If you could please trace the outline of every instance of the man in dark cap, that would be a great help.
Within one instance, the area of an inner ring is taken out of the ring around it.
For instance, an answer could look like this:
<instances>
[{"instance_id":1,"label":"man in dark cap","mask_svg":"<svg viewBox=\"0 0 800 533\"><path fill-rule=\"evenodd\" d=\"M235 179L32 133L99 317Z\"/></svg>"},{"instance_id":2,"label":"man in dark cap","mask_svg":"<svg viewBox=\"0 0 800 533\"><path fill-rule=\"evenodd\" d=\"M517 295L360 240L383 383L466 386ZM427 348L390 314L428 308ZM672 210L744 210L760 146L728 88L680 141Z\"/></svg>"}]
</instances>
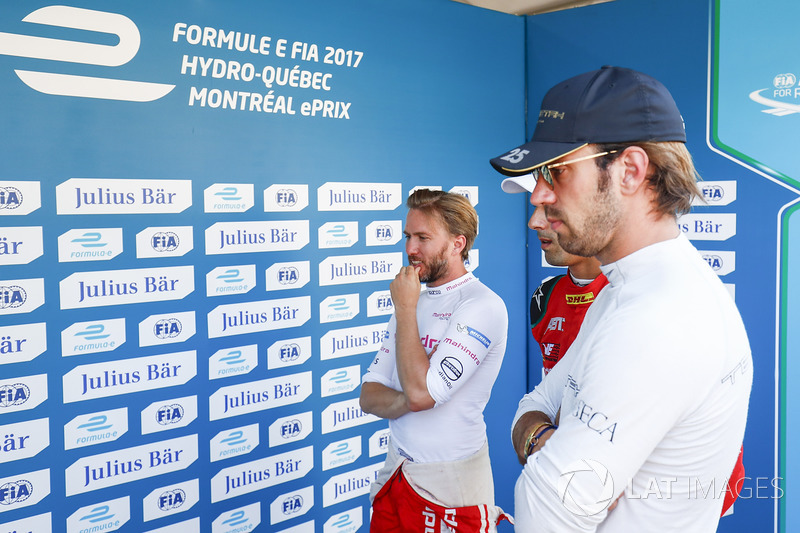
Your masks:
<instances>
[{"instance_id":1,"label":"man in dark cap","mask_svg":"<svg viewBox=\"0 0 800 533\"><path fill-rule=\"evenodd\" d=\"M542 206L561 247L570 254L596 257L609 283L590 306L580 332L566 355L531 393L522 399L513 424L526 417L525 464L514 491L517 531L592 531L625 532L716 531L728 480L742 444L752 380L752 357L743 323L730 294L678 227L677 217L689 211L692 198L699 195L693 162L685 146L684 122L671 95L660 82L642 73L623 68L605 67L558 83L544 96L533 140L490 161L506 177L531 173L537 181L530 202Z\"/></svg>"}]
</instances>

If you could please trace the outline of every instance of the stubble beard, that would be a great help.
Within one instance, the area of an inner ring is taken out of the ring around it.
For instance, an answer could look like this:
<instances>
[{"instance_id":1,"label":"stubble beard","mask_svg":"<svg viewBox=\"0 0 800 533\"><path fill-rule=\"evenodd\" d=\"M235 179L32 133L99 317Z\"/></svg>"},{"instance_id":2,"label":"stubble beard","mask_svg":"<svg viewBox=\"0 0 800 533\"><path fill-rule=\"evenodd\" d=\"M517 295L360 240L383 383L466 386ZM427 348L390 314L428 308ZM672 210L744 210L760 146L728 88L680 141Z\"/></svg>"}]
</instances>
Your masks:
<instances>
[{"instance_id":1,"label":"stubble beard","mask_svg":"<svg viewBox=\"0 0 800 533\"><path fill-rule=\"evenodd\" d=\"M558 241L561 248L568 253L584 257L590 257L598 255L607 245L611 235L617 226L620 216L620 210L618 202L612 194L609 186L611 173L607 170L601 172L595 194L590 203L592 207L588 215L576 230L566 234L558 234ZM563 214L551 209L549 213L546 206L546 213L562 220L564 228L570 229L568 222L563 218Z\"/></svg>"},{"instance_id":2,"label":"stubble beard","mask_svg":"<svg viewBox=\"0 0 800 533\"><path fill-rule=\"evenodd\" d=\"M420 282L428 284L436 282L446 274L449 265L446 254L447 246L446 244L436 256L427 261L423 261L423 267L424 273L420 271Z\"/></svg>"}]
</instances>

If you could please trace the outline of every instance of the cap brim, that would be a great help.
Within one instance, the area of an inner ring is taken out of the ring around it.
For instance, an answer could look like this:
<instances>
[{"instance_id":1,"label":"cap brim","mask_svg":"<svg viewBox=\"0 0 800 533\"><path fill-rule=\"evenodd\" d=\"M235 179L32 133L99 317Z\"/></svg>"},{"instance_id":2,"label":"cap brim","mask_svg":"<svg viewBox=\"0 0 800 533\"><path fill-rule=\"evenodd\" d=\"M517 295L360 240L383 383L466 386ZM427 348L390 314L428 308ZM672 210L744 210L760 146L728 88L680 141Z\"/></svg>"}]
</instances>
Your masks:
<instances>
[{"instance_id":1,"label":"cap brim","mask_svg":"<svg viewBox=\"0 0 800 533\"><path fill-rule=\"evenodd\" d=\"M558 159L587 145L585 142L577 143L570 143L537 141L533 140L490 160L491 165L500 173L509 176L518 176L529 173L534 169L542 165L547 164Z\"/></svg>"},{"instance_id":2,"label":"cap brim","mask_svg":"<svg viewBox=\"0 0 800 533\"><path fill-rule=\"evenodd\" d=\"M503 180L501 184L502 190L507 193L532 193L536 184L536 180L530 172L519 176L509 177Z\"/></svg>"}]
</instances>

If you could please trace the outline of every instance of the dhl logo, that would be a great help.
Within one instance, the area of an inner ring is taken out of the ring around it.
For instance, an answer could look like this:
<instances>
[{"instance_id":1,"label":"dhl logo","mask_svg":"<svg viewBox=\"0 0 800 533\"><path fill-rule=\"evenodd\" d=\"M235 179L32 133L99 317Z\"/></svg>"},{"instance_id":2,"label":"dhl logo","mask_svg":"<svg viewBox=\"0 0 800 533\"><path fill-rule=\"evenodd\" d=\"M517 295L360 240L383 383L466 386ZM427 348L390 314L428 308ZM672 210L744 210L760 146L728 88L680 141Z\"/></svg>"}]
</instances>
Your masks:
<instances>
[{"instance_id":1,"label":"dhl logo","mask_svg":"<svg viewBox=\"0 0 800 533\"><path fill-rule=\"evenodd\" d=\"M566 303L569 305L573 305L590 304L593 302L595 297L593 293L589 293L572 295L568 294L566 296Z\"/></svg>"}]
</instances>

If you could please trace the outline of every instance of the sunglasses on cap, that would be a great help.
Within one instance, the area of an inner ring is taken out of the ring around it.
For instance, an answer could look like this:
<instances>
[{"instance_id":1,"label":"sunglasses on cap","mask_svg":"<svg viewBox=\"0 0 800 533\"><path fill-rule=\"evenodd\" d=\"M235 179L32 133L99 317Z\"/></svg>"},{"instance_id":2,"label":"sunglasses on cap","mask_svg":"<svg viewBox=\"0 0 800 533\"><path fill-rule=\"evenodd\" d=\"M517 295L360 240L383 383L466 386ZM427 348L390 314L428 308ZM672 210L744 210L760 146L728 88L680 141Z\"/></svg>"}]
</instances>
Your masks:
<instances>
[{"instance_id":1,"label":"sunglasses on cap","mask_svg":"<svg viewBox=\"0 0 800 533\"><path fill-rule=\"evenodd\" d=\"M558 168L573 163L596 158L615 153L618 151L616 150L607 151L593 154L575 159L569 160L547 165L543 165L533 169L531 173L537 182L540 175L551 188L553 187L553 177L550 169Z\"/></svg>"}]
</instances>

